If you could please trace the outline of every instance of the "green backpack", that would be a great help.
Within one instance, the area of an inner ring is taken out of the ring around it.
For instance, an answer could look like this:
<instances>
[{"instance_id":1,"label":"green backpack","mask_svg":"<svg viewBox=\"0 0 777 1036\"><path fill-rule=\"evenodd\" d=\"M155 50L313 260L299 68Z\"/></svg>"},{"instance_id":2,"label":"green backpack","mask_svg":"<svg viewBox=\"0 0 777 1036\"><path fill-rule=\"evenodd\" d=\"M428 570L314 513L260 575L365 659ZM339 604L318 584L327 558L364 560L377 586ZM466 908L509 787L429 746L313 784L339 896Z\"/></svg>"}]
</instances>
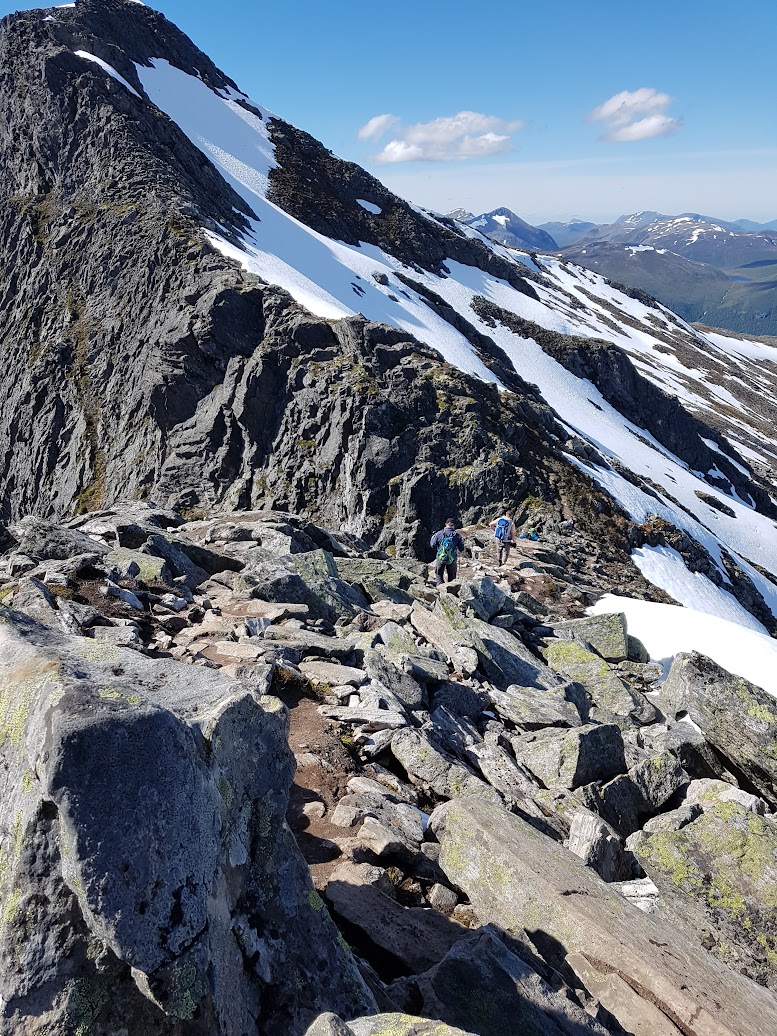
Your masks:
<instances>
[{"instance_id":1,"label":"green backpack","mask_svg":"<svg viewBox=\"0 0 777 1036\"><path fill-rule=\"evenodd\" d=\"M437 561L442 564L446 565L450 565L456 562L455 531L451 530L445 534L441 540L437 554Z\"/></svg>"}]
</instances>

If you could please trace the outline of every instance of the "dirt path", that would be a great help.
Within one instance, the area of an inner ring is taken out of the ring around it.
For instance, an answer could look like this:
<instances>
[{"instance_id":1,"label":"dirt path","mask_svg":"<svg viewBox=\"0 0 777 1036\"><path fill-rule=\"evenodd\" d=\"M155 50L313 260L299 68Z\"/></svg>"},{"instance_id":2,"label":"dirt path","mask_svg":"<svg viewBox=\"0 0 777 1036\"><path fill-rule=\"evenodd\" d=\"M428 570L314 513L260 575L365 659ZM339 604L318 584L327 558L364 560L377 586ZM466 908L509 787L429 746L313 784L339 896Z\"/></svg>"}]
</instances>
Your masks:
<instances>
[{"instance_id":1,"label":"dirt path","mask_svg":"<svg viewBox=\"0 0 777 1036\"><path fill-rule=\"evenodd\" d=\"M314 884L319 891L325 887L332 871L342 860L343 854L338 844L351 835L349 829L333 825L329 819L338 802L347 792L347 781L358 772L356 764L337 735L335 725L322 717L317 711L320 701L293 683L275 691L290 710L289 744L295 756L297 768L290 794L287 821L310 868Z\"/></svg>"}]
</instances>

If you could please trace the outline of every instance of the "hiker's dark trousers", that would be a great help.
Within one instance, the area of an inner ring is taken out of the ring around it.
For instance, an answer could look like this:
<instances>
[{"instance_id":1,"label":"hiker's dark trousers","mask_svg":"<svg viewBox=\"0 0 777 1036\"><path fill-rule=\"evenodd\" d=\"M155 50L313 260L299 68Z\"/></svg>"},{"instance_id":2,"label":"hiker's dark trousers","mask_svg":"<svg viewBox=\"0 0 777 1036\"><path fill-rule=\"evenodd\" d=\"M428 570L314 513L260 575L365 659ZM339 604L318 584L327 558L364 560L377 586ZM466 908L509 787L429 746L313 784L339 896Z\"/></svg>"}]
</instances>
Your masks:
<instances>
[{"instance_id":1,"label":"hiker's dark trousers","mask_svg":"<svg viewBox=\"0 0 777 1036\"><path fill-rule=\"evenodd\" d=\"M444 581L444 573L447 573L448 581L449 582L455 579L457 574L457 564L455 561L449 564L446 564L441 561L437 561L435 565L435 571L436 585L441 585Z\"/></svg>"},{"instance_id":2,"label":"hiker's dark trousers","mask_svg":"<svg viewBox=\"0 0 777 1036\"><path fill-rule=\"evenodd\" d=\"M498 547L497 551L498 555L498 563L500 566L508 561L511 548L511 544L504 542L498 542Z\"/></svg>"}]
</instances>

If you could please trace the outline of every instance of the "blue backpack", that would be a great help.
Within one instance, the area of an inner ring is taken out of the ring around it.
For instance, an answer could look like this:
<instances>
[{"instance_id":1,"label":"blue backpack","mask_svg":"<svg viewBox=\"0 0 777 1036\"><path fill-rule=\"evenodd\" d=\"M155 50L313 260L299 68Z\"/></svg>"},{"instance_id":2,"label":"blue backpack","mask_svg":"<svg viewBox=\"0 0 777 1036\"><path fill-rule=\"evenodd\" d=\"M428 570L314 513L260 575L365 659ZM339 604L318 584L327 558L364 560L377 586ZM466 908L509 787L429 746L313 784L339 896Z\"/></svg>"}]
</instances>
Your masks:
<instances>
[{"instance_id":1,"label":"blue backpack","mask_svg":"<svg viewBox=\"0 0 777 1036\"><path fill-rule=\"evenodd\" d=\"M447 530L440 543L437 554L437 561L445 565L451 565L456 561L455 530Z\"/></svg>"},{"instance_id":2,"label":"blue backpack","mask_svg":"<svg viewBox=\"0 0 777 1036\"><path fill-rule=\"evenodd\" d=\"M504 543L511 541L510 530L512 523L509 519L503 517L498 520L494 533L494 537L498 540Z\"/></svg>"}]
</instances>

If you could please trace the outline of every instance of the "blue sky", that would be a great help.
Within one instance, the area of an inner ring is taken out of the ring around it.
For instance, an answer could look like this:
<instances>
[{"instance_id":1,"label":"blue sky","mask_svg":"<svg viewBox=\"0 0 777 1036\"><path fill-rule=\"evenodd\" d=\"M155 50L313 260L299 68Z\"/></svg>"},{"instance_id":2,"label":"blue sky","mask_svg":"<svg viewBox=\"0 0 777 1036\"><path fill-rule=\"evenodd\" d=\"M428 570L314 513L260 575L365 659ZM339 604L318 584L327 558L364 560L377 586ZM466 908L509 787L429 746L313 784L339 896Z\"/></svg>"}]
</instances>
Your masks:
<instances>
[{"instance_id":1,"label":"blue sky","mask_svg":"<svg viewBox=\"0 0 777 1036\"><path fill-rule=\"evenodd\" d=\"M777 35L777 5L771 0L751 0L742 13L728 0L654 0L649 4L624 4L622 0L557 0L552 4L495 0L483 5L450 0L444 5L405 0L373 4L342 0L258 4L239 0L219 5L201 0L161 0L156 4L256 100L317 137L338 154L361 163L404 197L443 211L459 205L478 212L505 204L532 222L575 215L599 221L644 208L674 213L691 209L722 218L777 219L777 75L773 48ZM358 140L359 130L381 115L385 134ZM0 0L0 15L16 8ZM479 116L451 121L461 111Z\"/></svg>"}]
</instances>

